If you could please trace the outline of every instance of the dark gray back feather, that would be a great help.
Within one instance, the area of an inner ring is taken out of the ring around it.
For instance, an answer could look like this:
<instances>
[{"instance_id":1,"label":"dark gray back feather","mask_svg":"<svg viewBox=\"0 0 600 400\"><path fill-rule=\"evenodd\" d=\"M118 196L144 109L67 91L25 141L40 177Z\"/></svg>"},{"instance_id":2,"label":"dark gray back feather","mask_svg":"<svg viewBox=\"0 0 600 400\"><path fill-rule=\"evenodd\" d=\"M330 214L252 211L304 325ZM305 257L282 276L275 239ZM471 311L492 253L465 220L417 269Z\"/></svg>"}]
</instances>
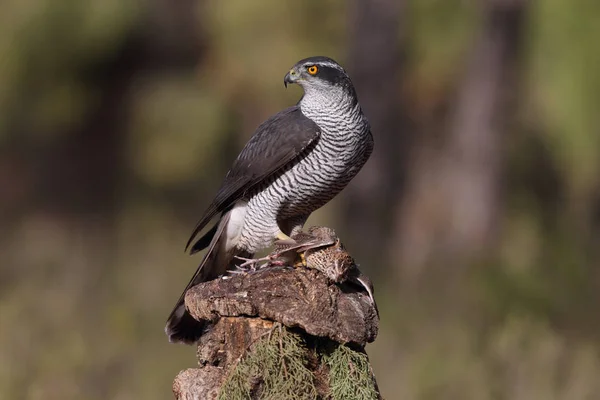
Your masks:
<instances>
[{"instance_id":1,"label":"dark gray back feather","mask_svg":"<svg viewBox=\"0 0 600 400\"><path fill-rule=\"evenodd\" d=\"M261 188L267 181L288 169L298 161L316 144L320 135L320 128L311 120L304 116L298 106L293 106L282 111L267 120L259 126L252 137L242 150L226 176L222 185L214 199L196 226L186 246L186 251L198 234L210 221L216 214L229 210L239 199L248 198ZM199 246L194 246L192 254Z\"/></svg>"}]
</instances>

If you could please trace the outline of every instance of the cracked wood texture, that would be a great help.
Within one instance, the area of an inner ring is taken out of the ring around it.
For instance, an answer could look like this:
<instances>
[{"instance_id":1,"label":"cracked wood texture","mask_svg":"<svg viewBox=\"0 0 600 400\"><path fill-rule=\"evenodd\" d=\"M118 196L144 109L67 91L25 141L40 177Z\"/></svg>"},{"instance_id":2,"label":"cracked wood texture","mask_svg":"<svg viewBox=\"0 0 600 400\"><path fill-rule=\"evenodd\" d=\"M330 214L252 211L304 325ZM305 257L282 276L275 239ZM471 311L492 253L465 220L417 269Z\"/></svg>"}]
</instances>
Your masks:
<instances>
[{"instance_id":1,"label":"cracked wood texture","mask_svg":"<svg viewBox=\"0 0 600 400\"><path fill-rule=\"evenodd\" d=\"M342 344L347 344L363 353L365 344L374 341L377 334L379 319L376 310L367 293L351 284L334 284L318 271L304 268L270 267L252 273L236 275L203 283L189 290L185 298L186 306L194 318L213 321L212 327L200 338L197 352L200 368L184 370L176 378L172 388L176 397L181 400L204 399L217 399L220 388L239 361L246 353L252 344L272 331L275 321L302 334L308 344L315 342L315 337L326 338ZM327 385L318 384L319 398L330 398ZM314 371L323 371L322 365L317 365ZM318 373L315 377L316 381L325 379ZM311 351L320 351L312 346Z\"/></svg>"},{"instance_id":2,"label":"cracked wood texture","mask_svg":"<svg viewBox=\"0 0 600 400\"><path fill-rule=\"evenodd\" d=\"M219 279L201 284L188 291L185 299L187 308L195 319L213 320L221 316L242 316L257 317L279 322L288 327L297 327L314 336L326 337L341 343L354 343L363 346L376 338L378 327L378 316L366 293L347 285L330 284L326 277L318 271L301 268L288 268L272 267L248 274L242 274L224 279Z\"/></svg>"}]
</instances>

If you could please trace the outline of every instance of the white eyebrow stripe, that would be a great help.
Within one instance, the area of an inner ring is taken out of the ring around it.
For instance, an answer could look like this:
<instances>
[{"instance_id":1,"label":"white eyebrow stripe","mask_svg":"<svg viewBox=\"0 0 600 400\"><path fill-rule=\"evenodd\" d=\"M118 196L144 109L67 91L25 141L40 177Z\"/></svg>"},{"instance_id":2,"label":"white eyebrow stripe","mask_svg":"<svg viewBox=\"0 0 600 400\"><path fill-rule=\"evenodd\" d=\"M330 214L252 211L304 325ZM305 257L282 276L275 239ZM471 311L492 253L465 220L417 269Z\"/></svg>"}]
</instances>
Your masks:
<instances>
[{"instance_id":1,"label":"white eyebrow stripe","mask_svg":"<svg viewBox=\"0 0 600 400\"><path fill-rule=\"evenodd\" d=\"M325 61L321 61L317 62L308 62L303 64L303 66L317 65L321 66L330 67L338 70L342 72L344 72L343 68L338 64L333 63Z\"/></svg>"}]
</instances>

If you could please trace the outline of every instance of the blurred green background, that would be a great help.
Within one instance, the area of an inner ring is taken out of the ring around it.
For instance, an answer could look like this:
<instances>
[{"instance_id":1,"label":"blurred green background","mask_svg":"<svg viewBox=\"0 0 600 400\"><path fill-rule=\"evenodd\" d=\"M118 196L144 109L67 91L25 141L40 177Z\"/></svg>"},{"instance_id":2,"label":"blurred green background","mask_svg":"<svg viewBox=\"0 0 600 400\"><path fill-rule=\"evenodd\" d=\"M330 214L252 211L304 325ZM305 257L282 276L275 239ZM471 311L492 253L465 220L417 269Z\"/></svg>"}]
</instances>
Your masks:
<instances>
[{"instance_id":1,"label":"blurred green background","mask_svg":"<svg viewBox=\"0 0 600 400\"><path fill-rule=\"evenodd\" d=\"M300 88L283 89L283 76L298 59L313 55L329 55L344 65L353 79L363 108L371 122L376 144L373 157L349 187L307 222L334 227L363 269L374 280L382 321L378 341L366 347L383 394L387 399L600 399L600 49L600 3L581 0L305 0L301 1L259 0L4 0L0 22L0 399L170 399L172 380L180 369L195 366L195 348L169 344L163 332L165 318L201 259L183 254L184 243L236 155L260 121L299 99Z\"/></svg>"}]
</instances>

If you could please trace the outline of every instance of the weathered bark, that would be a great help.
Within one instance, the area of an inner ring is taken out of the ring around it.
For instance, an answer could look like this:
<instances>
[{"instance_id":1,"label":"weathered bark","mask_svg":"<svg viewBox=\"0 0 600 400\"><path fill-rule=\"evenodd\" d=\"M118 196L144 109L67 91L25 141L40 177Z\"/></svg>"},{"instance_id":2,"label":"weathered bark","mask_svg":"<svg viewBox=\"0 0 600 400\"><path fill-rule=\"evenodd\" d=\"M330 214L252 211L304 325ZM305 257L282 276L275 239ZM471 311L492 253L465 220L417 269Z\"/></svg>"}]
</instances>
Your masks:
<instances>
[{"instance_id":1,"label":"weathered bark","mask_svg":"<svg viewBox=\"0 0 600 400\"><path fill-rule=\"evenodd\" d=\"M185 400L192 399L216 399L220 389L228 374L238 361L245 353L247 348L262 336L273 328L273 322L255 318L248 318L222 317L210 331L202 337L198 345L198 350L197 354L200 368L188 369L180 372L173 383L173 391L177 399Z\"/></svg>"},{"instance_id":2,"label":"weathered bark","mask_svg":"<svg viewBox=\"0 0 600 400\"><path fill-rule=\"evenodd\" d=\"M332 283L319 271L302 268L271 267L254 273L238 275L206 282L191 289L186 296L186 305L194 318L212 321L214 325L203 335L198 344L198 357L200 368L182 371L175 380L173 390L177 399L216 399L234 395L252 399L275 398L268 394L277 391L280 399L296 399L355 398L380 398L374 376L364 352L364 344L374 341L378 328L378 314L368 295L351 286ZM334 376L329 374L332 368L347 369L348 373Z\"/></svg>"},{"instance_id":3,"label":"weathered bark","mask_svg":"<svg viewBox=\"0 0 600 400\"><path fill-rule=\"evenodd\" d=\"M260 317L279 322L288 327L299 327L311 335L329 338L341 343L355 343L362 346L374 340L378 330L378 317L367 296L363 293L349 287L330 284L324 276L317 271L305 269L269 268L252 274L236 276L226 280L214 280L200 285L190 290L186 296L186 304L192 316L197 319L212 320L221 316L237 316Z\"/></svg>"}]
</instances>

